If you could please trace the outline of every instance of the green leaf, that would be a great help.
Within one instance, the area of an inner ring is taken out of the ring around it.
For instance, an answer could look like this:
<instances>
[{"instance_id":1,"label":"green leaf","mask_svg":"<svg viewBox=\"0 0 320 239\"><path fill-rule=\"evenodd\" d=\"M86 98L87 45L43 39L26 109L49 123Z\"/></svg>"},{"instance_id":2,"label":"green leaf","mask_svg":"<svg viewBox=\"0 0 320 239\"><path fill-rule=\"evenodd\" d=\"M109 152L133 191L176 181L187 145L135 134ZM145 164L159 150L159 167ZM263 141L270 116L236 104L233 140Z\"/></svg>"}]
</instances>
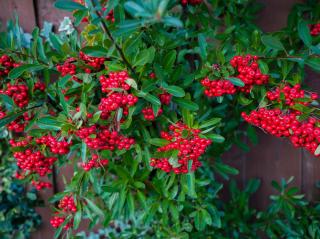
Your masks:
<instances>
[{"instance_id":1,"label":"green leaf","mask_svg":"<svg viewBox=\"0 0 320 239\"><path fill-rule=\"evenodd\" d=\"M320 154L320 146L319 144L314 153L315 156L319 156Z\"/></svg>"},{"instance_id":2,"label":"green leaf","mask_svg":"<svg viewBox=\"0 0 320 239\"><path fill-rule=\"evenodd\" d=\"M61 128L62 122L58 121L56 118L49 116L48 117L44 117L39 119L37 123L37 125L40 127L38 128L45 129L58 131L62 129Z\"/></svg>"},{"instance_id":3,"label":"green leaf","mask_svg":"<svg viewBox=\"0 0 320 239\"><path fill-rule=\"evenodd\" d=\"M92 211L98 215L102 217L104 217L104 213L100 208L96 206L96 204L89 199L87 198L84 199L87 201L87 204Z\"/></svg>"},{"instance_id":4,"label":"green leaf","mask_svg":"<svg viewBox=\"0 0 320 239\"><path fill-rule=\"evenodd\" d=\"M164 69L170 70L173 66L175 62L177 54L176 50L172 50L168 52L165 56L163 60L163 64L162 64Z\"/></svg>"},{"instance_id":5,"label":"green leaf","mask_svg":"<svg viewBox=\"0 0 320 239\"><path fill-rule=\"evenodd\" d=\"M9 78L11 79L15 79L21 76L23 73L28 72L38 71L43 69L46 68L42 65L38 64L26 64L12 69L9 73Z\"/></svg>"},{"instance_id":6,"label":"green leaf","mask_svg":"<svg viewBox=\"0 0 320 239\"><path fill-rule=\"evenodd\" d=\"M314 58L310 58L305 61L306 64L312 68L317 71L320 71L320 58L316 57Z\"/></svg>"},{"instance_id":7,"label":"green leaf","mask_svg":"<svg viewBox=\"0 0 320 239\"><path fill-rule=\"evenodd\" d=\"M1 119L0 120L0 128L8 124L13 121L24 113L25 112L20 112L18 113L12 113Z\"/></svg>"},{"instance_id":8,"label":"green leaf","mask_svg":"<svg viewBox=\"0 0 320 239\"><path fill-rule=\"evenodd\" d=\"M179 105L181 107L192 111L196 111L199 110L199 106L195 103L190 100L186 99L178 98L174 98L173 101Z\"/></svg>"},{"instance_id":9,"label":"green leaf","mask_svg":"<svg viewBox=\"0 0 320 239\"><path fill-rule=\"evenodd\" d=\"M205 121L199 126L200 129L203 128L211 127L212 126L219 123L220 121L221 123L221 118L212 118L212 119Z\"/></svg>"},{"instance_id":10,"label":"green leaf","mask_svg":"<svg viewBox=\"0 0 320 239\"><path fill-rule=\"evenodd\" d=\"M147 14L146 10L144 8L133 1L126 1L124 5L125 10L129 13L134 17L143 16L146 14L149 16L151 15L149 14Z\"/></svg>"},{"instance_id":11,"label":"green leaf","mask_svg":"<svg viewBox=\"0 0 320 239\"><path fill-rule=\"evenodd\" d=\"M161 106L161 103L158 97L155 96L148 93L146 93L142 91L141 90L138 94L139 97L143 97L144 99L148 101L152 104Z\"/></svg>"},{"instance_id":12,"label":"green leaf","mask_svg":"<svg viewBox=\"0 0 320 239\"><path fill-rule=\"evenodd\" d=\"M183 24L181 20L175 17L167 16L166 16L162 18L162 22L168 26L176 27L178 28L182 28L183 26Z\"/></svg>"},{"instance_id":13,"label":"green leaf","mask_svg":"<svg viewBox=\"0 0 320 239\"><path fill-rule=\"evenodd\" d=\"M137 56L133 65L134 66L143 66L147 64L148 63L152 63L154 59L156 50L155 49L154 47L150 47L150 48L142 50Z\"/></svg>"},{"instance_id":14,"label":"green leaf","mask_svg":"<svg viewBox=\"0 0 320 239\"><path fill-rule=\"evenodd\" d=\"M181 87L175 86L166 86L168 87L163 87L167 92L176 97L183 97L185 96L185 92L184 91Z\"/></svg>"},{"instance_id":15,"label":"green leaf","mask_svg":"<svg viewBox=\"0 0 320 239\"><path fill-rule=\"evenodd\" d=\"M245 86L245 84L241 79L234 77L227 77L225 78L233 84L233 85L241 87Z\"/></svg>"},{"instance_id":16,"label":"green leaf","mask_svg":"<svg viewBox=\"0 0 320 239\"><path fill-rule=\"evenodd\" d=\"M298 33L300 38L304 43L306 46L310 47L312 44L312 38L310 34L310 30L306 22L301 20L298 24Z\"/></svg>"},{"instance_id":17,"label":"green leaf","mask_svg":"<svg viewBox=\"0 0 320 239\"><path fill-rule=\"evenodd\" d=\"M6 107L7 108L11 109L15 106L16 106L12 98L5 94L0 94L0 97L1 101L5 103Z\"/></svg>"},{"instance_id":18,"label":"green leaf","mask_svg":"<svg viewBox=\"0 0 320 239\"><path fill-rule=\"evenodd\" d=\"M200 34L198 34L198 42L200 49L200 54L202 59L206 59L207 57L207 44L208 46L205 35L202 33Z\"/></svg>"},{"instance_id":19,"label":"green leaf","mask_svg":"<svg viewBox=\"0 0 320 239\"><path fill-rule=\"evenodd\" d=\"M161 138L153 138L148 141L148 142L153 145L162 147L163 146L164 146L170 143L169 141Z\"/></svg>"},{"instance_id":20,"label":"green leaf","mask_svg":"<svg viewBox=\"0 0 320 239\"><path fill-rule=\"evenodd\" d=\"M75 230L79 227L82 217L82 211L80 210L78 210L75 215L74 218L73 227Z\"/></svg>"},{"instance_id":21,"label":"green leaf","mask_svg":"<svg viewBox=\"0 0 320 239\"><path fill-rule=\"evenodd\" d=\"M261 40L264 45L272 49L279 50L283 50L285 49L283 45L279 39L280 38L274 37L276 36L264 35L266 36L262 36Z\"/></svg>"},{"instance_id":22,"label":"green leaf","mask_svg":"<svg viewBox=\"0 0 320 239\"><path fill-rule=\"evenodd\" d=\"M83 5L74 1L68 0L59 0L54 3L54 5L56 8L68 11L81 10L86 10L86 7Z\"/></svg>"},{"instance_id":23,"label":"green leaf","mask_svg":"<svg viewBox=\"0 0 320 239\"><path fill-rule=\"evenodd\" d=\"M108 54L108 50L105 48L101 46L87 46L82 49L82 52L90 56L95 57L106 57Z\"/></svg>"},{"instance_id":24,"label":"green leaf","mask_svg":"<svg viewBox=\"0 0 320 239\"><path fill-rule=\"evenodd\" d=\"M209 134L205 135L205 136L210 139L214 142L219 143L221 143L225 141L225 138L223 136L216 134Z\"/></svg>"},{"instance_id":25,"label":"green leaf","mask_svg":"<svg viewBox=\"0 0 320 239\"><path fill-rule=\"evenodd\" d=\"M192 170L192 165L193 161L191 160L189 160L188 163L188 172L186 176L187 177L187 181L188 191L187 190L188 195L192 198L197 198L197 196L195 190L195 176L193 171Z\"/></svg>"}]
</instances>

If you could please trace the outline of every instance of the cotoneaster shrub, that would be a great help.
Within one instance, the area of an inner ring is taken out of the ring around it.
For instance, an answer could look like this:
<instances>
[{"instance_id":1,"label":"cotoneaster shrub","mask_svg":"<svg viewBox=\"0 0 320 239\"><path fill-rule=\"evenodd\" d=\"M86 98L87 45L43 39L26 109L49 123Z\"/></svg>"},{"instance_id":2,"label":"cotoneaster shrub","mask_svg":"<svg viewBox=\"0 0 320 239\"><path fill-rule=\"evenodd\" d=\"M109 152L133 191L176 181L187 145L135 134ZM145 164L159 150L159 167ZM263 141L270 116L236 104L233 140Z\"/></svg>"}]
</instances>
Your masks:
<instances>
[{"instance_id":1,"label":"cotoneaster shrub","mask_svg":"<svg viewBox=\"0 0 320 239\"><path fill-rule=\"evenodd\" d=\"M99 224L106 227L115 220L133 224L143 222L143 227L152 230L151 238L208 238L224 227L229 215L223 212L228 206L219 206L217 200L222 184L216 180L216 172L227 178L229 174L237 174L236 170L222 163L220 157L235 144L248 151L248 146L241 141L247 136L256 144L255 125L271 135L289 138L294 146L307 148L315 157L320 155L319 112L316 92L304 89L305 67L320 71L319 37L316 33L320 13L318 1L309 1L305 4L296 4L288 18L288 26L277 33L264 34L253 22L255 14L261 6L251 0L226 3L225 1L172 1L165 0L147 1L107 1L87 0L83 1L56 1L55 7L73 12L74 21L64 20L59 34L53 33L48 25L41 31L36 27L28 40L18 24L9 24L9 31L0 34L1 116L0 125L4 132L9 132L10 156L17 164L16 178L29 182L39 190L52 186L49 182L54 166L58 172L66 166L74 169L72 180L66 182L64 191L56 194L50 201L57 204L52 216L51 224L56 230L55 237L62 235L70 239L83 220L90 220L90 229Z\"/></svg>"}]
</instances>

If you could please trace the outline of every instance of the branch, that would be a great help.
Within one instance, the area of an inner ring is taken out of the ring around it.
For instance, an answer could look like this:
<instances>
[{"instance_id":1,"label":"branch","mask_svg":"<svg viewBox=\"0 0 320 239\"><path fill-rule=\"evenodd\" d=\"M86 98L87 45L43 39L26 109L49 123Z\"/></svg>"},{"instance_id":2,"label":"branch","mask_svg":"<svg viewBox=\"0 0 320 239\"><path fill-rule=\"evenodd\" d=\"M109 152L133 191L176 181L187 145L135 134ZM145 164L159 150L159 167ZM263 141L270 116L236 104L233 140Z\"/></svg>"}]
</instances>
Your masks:
<instances>
[{"instance_id":1,"label":"branch","mask_svg":"<svg viewBox=\"0 0 320 239\"><path fill-rule=\"evenodd\" d=\"M107 34L109 38L115 46L121 57L123 61L134 75L137 75L133 67L129 62L125 56L123 51L116 41L115 40L112 35L106 23L105 23L103 18L100 13L96 10L95 11L95 12L101 20L101 24L102 28L106 34Z\"/></svg>"}]
</instances>

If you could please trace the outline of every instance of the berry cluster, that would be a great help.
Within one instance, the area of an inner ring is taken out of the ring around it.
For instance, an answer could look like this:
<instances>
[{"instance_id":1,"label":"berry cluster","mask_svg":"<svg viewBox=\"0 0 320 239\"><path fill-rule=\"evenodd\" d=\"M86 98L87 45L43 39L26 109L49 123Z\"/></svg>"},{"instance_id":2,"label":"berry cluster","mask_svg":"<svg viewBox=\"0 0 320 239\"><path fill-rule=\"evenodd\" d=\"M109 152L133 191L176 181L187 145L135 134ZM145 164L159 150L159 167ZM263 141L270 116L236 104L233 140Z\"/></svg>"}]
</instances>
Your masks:
<instances>
[{"instance_id":1,"label":"berry cluster","mask_svg":"<svg viewBox=\"0 0 320 239\"><path fill-rule=\"evenodd\" d=\"M10 139L9 142L11 146L11 147L15 148L16 147L25 147L32 141L33 137L29 136L26 136L28 137L21 139L23 140L17 141L13 139Z\"/></svg>"},{"instance_id":2,"label":"berry cluster","mask_svg":"<svg viewBox=\"0 0 320 239\"><path fill-rule=\"evenodd\" d=\"M58 158L52 157L46 157L39 151L32 151L31 149L27 149L24 151L20 152L16 152L15 151L14 156L17 160L17 165L25 172L35 173L41 175L39 176L44 176L49 173L51 172L52 166L57 159Z\"/></svg>"},{"instance_id":3,"label":"berry cluster","mask_svg":"<svg viewBox=\"0 0 320 239\"><path fill-rule=\"evenodd\" d=\"M108 76L109 77L102 75L99 79L101 84L101 88L102 92L107 93L112 92L112 88L120 88L126 91L130 90L130 85L126 82L129 78L127 71L121 71L119 72L110 72Z\"/></svg>"},{"instance_id":4,"label":"berry cluster","mask_svg":"<svg viewBox=\"0 0 320 239\"><path fill-rule=\"evenodd\" d=\"M310 27L310 34L313 36L318 36L320 33L320 23L316 23L318 24L311 24Z\"/></svg>"},{"instance_id":5,"label":"berry cluster","mask_svg":"<svg viewBox=\"0 0 320 239\"><path fill-rule=\"evenodd\" d=\"M201 82L201 83L205 88L205 89L204 93L209 97L218 97L227 94L234 94L237 92L237 88L229 81L227 80L216 80L210 81L208 77L205 77Z\"/></svg>"},{"instance_id":6,"label":"berry cluster","mask_svg":"<svg viewBox=\"0 0 320 239\"><path fill-rule=\"evenodd\" d=\"M169 105L171 101L172 97L172 95L166 92L163 92L165 93L159 94L159 96L160 102L165 105Z\"/></svg>"},{"instance_id":7,"label":"berry cluster","mask_svg":"<svg viewBox=\"0 0 320 239\"><path fill-rule=\"evenodd\" d=\"M12 58L11 58L7 55L3 55L1 56L0 57L0 67L1 65L0 73L0 77L3 76L4 76L8 75L12 68L14 68L20 66L20 64L14 62Z\"/></svg>"},{"instance_id":8,"label":"berry cluster","mask_svg":"<svg viewBox=\"0 0 320 239\"><path fill-rule=\"evenodd\" d=\"M296 84L295 86L291 87L287 85L282 88L276 88L275 90L267 92L267 97L270 101L274 101L281 102L281 95L283 95L285 102L286 105L292 106L297 103L302 104L307 106L312 100L316 100L319 96L315 93L311 93L310 96L310 101L302 101L300 100L308 97L307 96L304 90L302 90L300 85Z\"/></svg>"},{"instance_id":9,"label":"berry cluster","mask_svg":"<svg viewBox=\"0 0 320 239\"><path fill-rule=\"evenodd\" d=\"M168 144L157 149L158 152L177 152L177 160L175 161L174 157L168 158L159 158L161 159L152 158L150 165L153 167L158 168L166 172L170 172L172 171L176 174L181 174L188 173L188 163L191 159L192 163L191 171L193 171L202 165L200 161L199 162L199 157L204 153L207 147L211 144L211 140L200 138L199 134L202 132L198 129L193 129L181 123L177 123L176 125L169 125L169 132L162 132L161 137L166 140L170 141ZM173 158L174 162L171 162Z\"/></svg>"},{"instance_id":10,"label":"berry cluster","mask_svg":"<svg viewBox=\"0 0 320 239\"><path fill-rule=\"evenodd\" d=\"M142 109L142 113L145 119L149 121L154 121L156 117L160 116L162 113L164 111L160 108L157 114L157 116L155 116L153 109L151 107L147 107L147 108Z\"/></svg>"},{"instance_id":11,"label":"berry cluster","mask_svg":"<svg viewBox=\"0 0 320 239\"><path fill-rule=\"evenodd\" d=\"M80 52L79 56L82 61L84 61L85 64L97 70L101 69L104 65L104 63L106 59L101 57L92 57L87 55L82 52ZM85 71L86 73L90 73L91 72L90 68L86 68Z\"/></svg>"},{"instance_id":12,"label":"berry cluster","mask_svg":"<svg viewBox=\"0 0 320 239\"><path fill-rule=\"evenodd\" d=\"M41 91L45 91L46 87L46 85L42 82L36 82L34 85L34 91L38 90Z\"/></svg>"},{"instance_id":13,"label":"berry cluster","mask_svg":"<svg viewBox=\"0 0 320 239\"><path fill-rule=\"evenodd\" d=\"M108 113L112 111L115 111L120 108L127 109L127 108L136 104L138 100L138 98L131 94L126 94L122 93L116 92L111 94L107 97L106 98L102 98L98 108L104 113Z\"/></svg>"},{"instance_id":14,"label":"berry cluster","mask_svg":"<svg viewBox=\"0 0 320 239\"><path fill-rule=\"evenodd\" d=\"M202 3L204 1L202 0L181 0L181 4L184 5L190 4L193 5L198 5Z\"/></svg>"},{"instance_id":15,"label":"berry cluster","mask_svg":"<svg viewBox=\"0 0 320 239\"><path fill-rule=\"evenodd\" d=\"M68 214L73 214L77 212L77 209L74 200L75 199L71 196L64 196L60 201L58 207L62 212L65 215L58 215L53 217L50 221L51 225L55 228L57 228L62 224L63 224ZM64 227L65 231L73 226L73 220L70 220Z\"/></svg>"},{"instance_id":16,"label":"berry cluster","mask_svg":"<svg viewBox=\"0 0 320 239\"><path fill-rule=\"evenodd\" d=\"M69 58L61 65L57 65L57 69L61 74L61 76L65 76L69 74L70 75L74 75L76 74L76 70L77 68L75 64L73 63L77 60L74 58Z\"/></svg>"},{"instance_id":17,"label":"berry cluster","mask_svg":"<svg viewBox=\"0 0 320 239\"><path fill-rule=\"evenodd\" d=\"M24 112L22 116L18 117L18 118L11 122L7 125L7 129L10 131L18 133L22 133L24 130L26 126L29 122L31 119L32 121L33 116L29 116L29 114L28 112Z\"/></svg>"},{"instance_id":18,"label":"berry cluster","mask_svg":"<svg viewBox=\"0 0 320 239\"><path fill-rule=\"evenodd\" d=\"M68 153L70 145L72 145L72 142L69 143L63 140L62 141L58 141L56 138L51 135L46 135L48 136L43 136L40 138L36 139L36 143L45 145L50 148L50 151L55 154L63 155Z\"/></svg>"},{"instance_id":19,"label":"berry cluster","mask_svg":"<svg viewBox=\"0 0 320 239\"><path fill-rule=\"evenodd\" d=\"M104 166L108 164L109 163L108 159L100 159L99 161L99 156L95 154L94 155L93 153L92 158L88 163L83 163L82 166L85 171L89 171L93 168L99 168Z\"/></svg>"},{"instance_id":20,"label":"berry cluster","mask_svg":"<svg viewBox=\"0 0 320 239\"><path fill-rule=\"evenodd\" d=\"M254 85L260 85L268 83L269 77L268 75L262 74L257 61L259 60L258 56L247 55L245 56L236 56L231 59L230 63L233 68L235 68L238 73L239 74L234 77L241 79L245 84L245 86L239 88L240 91L248 93Z\"/></svg>"},{"instance_id":21,"label":"berry cluster","mask_svg":"<svg viewBox=\"0 0 320 239\"><path fill-rule=\"evenodd\" d=\"M0 94L5 94L11 97L17 106L21 108L25 107L29 102L28 91L28 87L24 84L17 84L19 83L12 85L11 83L7 83L6 86L6 90L0 90Z\"/></svg>"},{"instance_id":22,"label":"berry cluster","mask_svg":"<svg viewBox=\"0 0 320 239\"><path fill-rule=\"evenodd\" d=\"M320 128L316 124L320 122L312 117L307 120L302 122L298 121L297 116L301 113L297 111L290 111L284 112L279 109L270 109L262 108L256 111L252 111L248 116L246 113L242 113L242 117L249 123L256 126L261 128L268 133L277 137L284 137L289 138L292 143L295 147L302 147L307 149L314 155L315 151L320 143Z\"/></svg>"},{"instance_id":23,"label":"berry cluster","mask_svg":"<svg viewBox=\"0 0 320 239\"><path fill-rule=\"evenodd\" d=\"M32 184L36 189L37 190L39 191L45 188L52 188L52 184L50 182L36 181L34 181L33 179Z\"/></svg>"},{"instance_id":24,"label":"berry cluster","mask_svg":"<svg viewBox=\"0 0 320 239\"><path fill-rule=\"evenodd\" d=\"M135 96L126 92L131 88L127 81L129 78L127 71L121 71L119 72L110 72L107 78L105 75L100 77L101 88L103 93L108 93L107 97L101 99L99 106L99 110L101 110L105 116L109 116L107 114L120 108L123 108L123 111L126 112L128 111L128 107L135 105L139 99ZM124 92L113 92L113 88L122 89Z\"/></svg>"},{"instance_id":25,"label":"berry cluster","mask_svg":"<svg viewBox=\"0 0 320 239\"><path fill-rule=\"evenodd\" d=\"M85 142L90 149L94 149L95 150L99 149L104 150L113 150L117 149L121 150L124 149L129 150L131 146L135 143L134 139L130 138L127 138L115 131L109 131L109 130L102 127L98 128L98 127L94 125L89 127L84 127L79 130L78 129L77 136L80 138Z\"/></svg>"}]
</instances>

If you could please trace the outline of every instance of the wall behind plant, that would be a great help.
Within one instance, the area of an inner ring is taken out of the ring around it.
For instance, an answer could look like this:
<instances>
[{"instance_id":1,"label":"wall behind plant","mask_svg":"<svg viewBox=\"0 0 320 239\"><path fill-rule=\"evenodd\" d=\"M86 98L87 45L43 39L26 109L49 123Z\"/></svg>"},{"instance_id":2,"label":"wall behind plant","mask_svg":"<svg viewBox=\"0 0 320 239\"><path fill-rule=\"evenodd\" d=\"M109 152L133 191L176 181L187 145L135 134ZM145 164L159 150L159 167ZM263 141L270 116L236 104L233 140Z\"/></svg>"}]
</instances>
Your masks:
<instances>
[{"instance_id":1,"label":"wall behind plant","mask_svg":"<svg viewBox=\"0 0 320 239\"><path fill-rule=\"evenodd\" d=\"M320 191L315 187L315 183L320 179L320 162L307 152L301 149L295 149L285 140L272 137L259 132L259 144L250 148L250 152L244 152L236 147L224 156L225 162L237 168L240 172L236 178L242 187L251 178L260 178L262 183L258 192L254 195L252 204L259 209L266 207L269 201L269 195L274 192L270 184L272 180L279 180L283 178L295 177L295 185L299 187L302 192L306 194L308 199L318 199ZM64 16L68 16L68 13L56 10L52 5L55 0L0 0L0 9L2 10L0 16L0 21L4 23L9 19L14 18L15 14L19 16L20 23L26 32L31 32L34 26L38 25L41 29L45 21L52 22L57 27ZM286 25L286 19L292 5L300 1L290 0L259 0L266 5L257 20L257 24L262 27L264 31L272 31L279 30ZM50 208L46 207L38 210L42 216L44 222L40 231L34 234L32 238L52 238L53 231L49 223L51 212ZM320 74L310 73L307 76L307 84L315 91L320 93ZM67 179L72 173L71 169L66 168L57 173L54 190L59 191L63 189L63 184L61 175L65 175ZM52 191L48 190L40 196L47 198L52 195Z\"/></svg>"}]
</instances>

